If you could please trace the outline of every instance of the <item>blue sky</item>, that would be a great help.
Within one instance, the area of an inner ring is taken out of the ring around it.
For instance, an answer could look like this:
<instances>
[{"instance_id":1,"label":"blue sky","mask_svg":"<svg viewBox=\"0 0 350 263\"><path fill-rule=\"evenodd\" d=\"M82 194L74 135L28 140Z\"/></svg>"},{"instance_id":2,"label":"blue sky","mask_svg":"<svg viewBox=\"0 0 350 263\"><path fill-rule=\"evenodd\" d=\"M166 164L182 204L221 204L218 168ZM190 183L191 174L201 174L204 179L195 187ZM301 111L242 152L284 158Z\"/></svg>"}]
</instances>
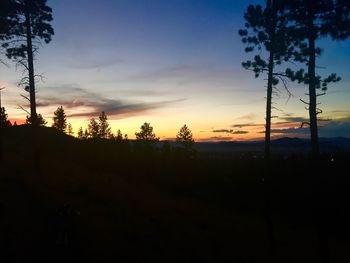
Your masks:
<instances>
[{"instance_id":1,"label":"blue sky","mask_svg":"<svg viewBox=\"0 0 350 263\"><path fill-rule=\"evenodd\" d=\"M44 82L37 83L39 110L49 121L56 107L63 105L75 130L81 126L86 127L89 117L96 116L102 110L106 111L114 131L120 129L132 138L143 122L149 121L161 138L173 138L182 124L187 123L193 131L196 138L204 140L232 140L251 139L261 136L259 132L263 131L265 104L265 78L257 79L241 67L241 62L251 57L244 53L244 49L237 32L244 24L243 17L248 1L215 0L116 0L112 1L74 0L49 0L48 3L53 9L55 35L51 43L42 47L36 61L36 70L45 76ZM328 95L321 98L324 114L323 118L333 118L332 122L321 124L331 126L332 136L345 136L350 133L349 123L350 75L348 64L350 57L350 41L338 43L323 39L319 44L326 49L318 62L321 67L318 72L326 74L336 71L344 80L332 86ZM276 135L291 135L290 129L300 125L288 118L306 118L307 113L299 99L305 97L306 87L290 83L290 88L294 96L290 100L282 90L279 98L275 98L276 113L280 118L275 120L275 128L281 130ZM10 116L14 119L23 119L26 114L17 108L17 104L26 103L19 97L22 92L16 85L21 76L22 71L9 62L8 68L0 66L0 83L8 87L4 95L4 103ZM307 134L303 130L299 136ZM262 1L249 1L254 4Z\"/></svg>"}]
</instances>

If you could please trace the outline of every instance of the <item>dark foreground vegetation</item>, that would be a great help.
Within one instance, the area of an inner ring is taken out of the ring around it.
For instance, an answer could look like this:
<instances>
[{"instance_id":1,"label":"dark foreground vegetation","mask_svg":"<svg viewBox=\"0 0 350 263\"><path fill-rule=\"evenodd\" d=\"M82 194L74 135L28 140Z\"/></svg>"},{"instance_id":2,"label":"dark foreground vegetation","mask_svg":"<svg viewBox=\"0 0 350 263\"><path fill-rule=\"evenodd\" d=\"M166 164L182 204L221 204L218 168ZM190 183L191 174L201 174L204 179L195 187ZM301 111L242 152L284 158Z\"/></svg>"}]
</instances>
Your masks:
<instances>
[{"instance_id":1,"label":"dark foreground vegetation","mask_svg":"<svg viewBox=\"0 0 350 263\"><path fill-rule=\"evenodd\" d=\"M321 162L314 164L304 156L295 156L291 158L275 158L268 169L262 160L248 156L237 158L217 158L166 145L160 149L148 144L121 141L95 140L78 140L50 128L41 128L40 133L40 173L34 170L29 126L8 127L4 132L4 162L1 167L0 188L0 228L1 262L235 262L320 262L320 256L325 249L320 250L320 237L327 237L330 262L349 262L350 234L350 194L348 190L350 183L347 169L350 156L344 152L324 155ZM267 235L266 226L270 224L273 229L273 240Z\"/></svg>"}]
</instances>

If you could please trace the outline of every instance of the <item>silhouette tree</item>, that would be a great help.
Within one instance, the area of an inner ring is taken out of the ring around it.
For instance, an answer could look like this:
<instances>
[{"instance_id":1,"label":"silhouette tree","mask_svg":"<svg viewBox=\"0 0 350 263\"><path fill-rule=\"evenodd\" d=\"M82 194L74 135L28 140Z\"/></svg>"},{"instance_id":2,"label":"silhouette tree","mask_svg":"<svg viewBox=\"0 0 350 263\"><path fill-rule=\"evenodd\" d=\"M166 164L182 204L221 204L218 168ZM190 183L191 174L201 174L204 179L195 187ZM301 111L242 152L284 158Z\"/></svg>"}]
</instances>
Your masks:
<instances>
[{"instance_id":1,"label":"silhouette tree","mask_svg":"<svg viewBox=\"0 0 350 263\"><path fill-rule=\"evenodd\" d=\"M290 39L288 35L287 25L288 21L283 11L283 0L267 0L265 8L260 5L249 5L244 16L246 22L244 29L239 30L239 34L242 38L242 42L247 45L244 51L249 52L258 51L251 62L251 60L242 63L243 67L254 72L256 79L262 74L267 74L266 120L265 127L265 157L268 161L270 157L271 118L272 108L272 97L275 88L281 80L290 96L283 73L276 71L276 66L280 65L285 61L289 60L292 51Z\"/></svg>"},{"instance_id":2,"label":"silhouette tree","mask_svg":"<svg viewBox=\"0 0 350 263\"><path fill-rule=\"evenodd\" d=\"M180 130L177 134L176 139L176 141L180 143L187 149L191 149L193 145L194 141L193 136L191 130L186 126L188 125L183 125Z\"/></svg>"},{"instance_id":3,"label":"silhouette tree","mask_svg":"<svg viewBox=\"0 0 350 263\"><path fill-rule=\"evenodd\" d=\"M78 135L78 139L83 140L81 139L86 139L84 135L83 129L81 126L78 130L77 137Z\"/></svg>"},{"instance_id":4,"label":"silhouette tree","mask_svg":"<svg viewBox=\"0 0 350 263\"><path fill-rule=\"evenodd\" d=\"M103 111L99 117L99 137L104 139L108 139L112 137L111 129L109 125L107 115Z\"/></svg>"},{"instance_id":5,"label":"silhouette tree","mask_svg":"<svg viewBox=\"0 0 350 263\"><path fill-rule=\"evenodd\" d=\"M7 127L11 126L11 122L8 120L8 116L4 107L1 107L0 110L0 122L1 128L3 127Z\"/></svg>"},{"instance_id":6,"label":"silhouette tree","mask_svg":"<svg viewBox=\"0 0 350 263\"><path fill-rule=\"evenodd\" d=\"M117 133L115 139L118 141L122 141L123 140L123 136L121 131L120 130L119 128L117 131Z\"/></svg>"},{"instance_id":7,"label":"silhouette tree","mask_svg":"<svg viewBox=\"0 0 350 263\"><path fill-rule=\"evenodd\" d=\"M330 83L340 81L340 77L333 73L326 77L323 77L316 72L316 58L321 55L321 50L317 45L317 41L324 37L329 36L335 40L345 40L349 35L349 10L350 2L346 0L323 0L317 1L307 0L303 1L299 0L287 0L287 12L292 25L291 31L296 49L294 60L305 64L306 70L302 68L296 71L289 69L286 70L286 74L294 81L308 85L308 101L300 100L305 104L309 114L309 122L302 123L310 126L310 131L312 155L314 161L318 161L320 153L319 145L318 124L318 116L323 111L319 108L318 97L325 95ZM323 221L323 214L319 216L319 233L321 257L321 262L329 262L328 235L327 227ZM320 162L313 162L313 168L315 172Z\"/></svg>"},{"instance_id":8,"label":"silhouette tree","mask_svg":"<svg viewBox=\"0 0 350 263\"><path fill-rule=\"evenodd\" d=\"M52 9L46 4L47 0L14 0L9 2L15 6L16 16L12 20L12 25L9 33L11 38L15 38L14 40L10 39L2 43L2 47L6 49L6 54L8 58L16 60L21 65L28 71L28 76L23 79L22 83L26 83L28 86L30 106L31 120L32 125L39 124L39 120L37 120L35 90L35 82L34 61L34 54L38 49L41 39L46 43L50 42L54 31L50 24L52 20Z\"/></svg>"},{"instance_id":9,"label":"silhouette tree","mask_svg":"<svg viewBox=\"0 0 350 263\"><path fill-rule=\"evenodd\" d=\"M67 124L66 115L62 106L61 106L57 108L57 109L54 113L53 122L52 127L57 129L58 130L62 132L65 132L67 127Z\"/></svg>"},{"instance_id":10,"label":"silhouette tree","mask_svg":"<svg viewBox=\"0 0 350 263\"><path fill-rule=\"evenodd\" d=\"M316 73L316 58L321 55L321 49L315 45L321 37L330 36L334 39L338 40L342 40L349 36L349 29L347 26L349 22L349 2L341 0L336 1L332 0L323 0L319 1L305 0L288 0L286 11L291 24L290 29L290 34L293 38L293 42L295 49L293 60L299 62L304 63L308 70L305 72L304 68L294 71L288 67L286 74L291 80L308 85L308 91L309 101L300 100L306 105L309 112L309 122L302 123L310 126L312 153L315 160L319 157L318 116L322 111L318 106L317 98L326 94L329 83L340 81L340 79L334 72L325 78Z\"/></svg>"},{"instance_id":11,"label":"silhouette tree","mask_svg":"<svg viewBox=\"0 0 350 263\"><path fill-rule=\"evenodd\" d=\"M67 127L67 131L68 135L73 136L74 136L73 128L71 124L72 123L68 123Z\"/></svg>"},{"instance_id":12,"label":"silhouette tree","mask_svg":"<svg viewBox=\"0 0 350 263\"><path fill-rule=\"evenodd\" d=\"M87 131L89 139L90 138L95 138L93 139L100 138L100 130L99 123L94 119L96 118L91 118L91 119L88 125L88 131Z\"/></svg>"},{"instance_id":13,"label":"silhouette tree","mask_svg":"<svg viewBox=\"0 0 350 263\"><path fill-rule=\"evenodd\" d=\"M156 137L155 133L153 131L153 127L149 125L151 124L146 122L140 127L140 132L137 132L135 133L136 137L137 140L146 141L159 141L159 137Z\"/></svg>"},{"instance_id":14,"label":"silhouette tree","mask_svg":"<svg viewBox=\"0 0 350 263\"><path fill-rule=\"evenodd\" d=\"M14 26L17 22L17 13L15 4L14 0L2 0L1 2L0 15L0 38L1 48L5 41L6 42L13 38L14 36L12 32ZM3 64L3 62L0 58L0 62L2 62Z\"/></svg>"},{"instance_id":15,"label":"silhouette tree","mask_svg":"<svg viewBox=\"0 0 350 263\"><path fill-rule=\"evenodd\" d=\"M350 33L350 1L348 0L336 0L335 3L335 7L333 11L326 16L324 17L327 27L326 31L329 31L330 35L335 39L339 40L343 40L349 37Z\"/></svg>"},{"instance_id":16,"label":"silhouette tree","mask_svg":"<svg viewBox=\"0 0 350 263\"><path fill-rule=\"evenodd\" d=\"M47 125L47 121L43 118L41 114L39 114L41 113L37 114L37 118L36 120L38 125L41 126L45 126ZM26 117L26 122L24 122L28 125L32 125L33 124L32 117L28 115Z\"/></svg>"},{"instance_id":17,"label":"silhouette tree","mask_svg":"<svg viewBox=\"0 0 350 263\"><path fill-rule=\"evenodd\" d=\"M85 129L84 132L84 137L82 138L87 139L91 136L90 135L88 129Z\"/></svg>"}]
</instances>

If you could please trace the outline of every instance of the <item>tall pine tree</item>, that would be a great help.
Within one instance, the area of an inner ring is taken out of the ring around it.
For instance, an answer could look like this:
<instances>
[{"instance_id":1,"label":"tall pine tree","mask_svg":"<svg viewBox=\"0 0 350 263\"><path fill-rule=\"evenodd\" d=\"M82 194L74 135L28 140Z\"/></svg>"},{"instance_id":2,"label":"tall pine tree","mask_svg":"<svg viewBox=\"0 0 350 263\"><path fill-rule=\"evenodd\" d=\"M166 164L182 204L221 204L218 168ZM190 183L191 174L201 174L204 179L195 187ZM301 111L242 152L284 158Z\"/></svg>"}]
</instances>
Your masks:
<instances>
[{"instance_id":1,"label":"tall pine tree","mask_svg":"<svg viewBox=\"0 0 350 263\"><path fill-rule=\"evenodd\" d=\"M310 130L312 153L314 159L318 159L320 152L319 145L318 122L318 115L323 112L318 106L318 97L325 94L330 83L340 81L340 77L333 73L325 77L323 77L316 72L317 64L316 58L321 55L321 50L317 45L318 40L324 37L330 36L336 40L343 40L349 36L349 1L339 0L322 0L318 1L308 0L286 0L286 11L290 24L290 35L293 40L294 48L293 61L304 63L307 69L306 71L302 68L296 71L289 69L286 70L286 74L291 80L308 85L308 91L309 101L302 100L307 106L309 114L309 122L304 123L310 125Z\"/></svg>"},{"instance_id":2,"label":"tall pine tree","mask_svg":"<svg viewBox=\"0 0 350 263\"><path fill-rule=\"evenodd\" d=\"M52 15L52 9L47 5L46 0L14 0L10 2L15 12L15 14L9 34L13 38L8 41L3 41L2 47L6 49L6 54L8 58L13 59L20 63L28 71L28 76L23 79L25 85L25 89L29 92L29 96L31 116L32 124L38 125L36 107L35 77L34 64L34 54L38 47L39 46L32 44L42 40L46 43L50 42L54 31L50 23L53 20Z\"/></svg>"},{"instance_id":3,"label":"tall pine tree","mask_svg":"<svg viewBox=\"0 0 350 263\"><path fill-rule=\"evenodd\" d=\"M108 121L107 114L106 116L105 112L102 112L99 117L99 138L108 139L112 137L111 129L109 124Z\"/></svg>"},{"instance_id":4,"label":"tall pine tree","mask_svg":"<svg viewBox=\"0 0 350 263\"><path fill-rule=\"evenodd\" d=\"M258 5L250 5L244 15L245 21L245 29L239 30L239 34L242 38L242 42L246 45L245 52L256 52L253 59L242 63L242 66L246 69L253 71L256 78L262 74L267 75L267 84L265 136L265 159L270 160L270 147L272 107L273 88L279 84L280 80L285 84L284 75L276 70L276 67L289 60L292 51L291 44L287 29L288 20L284 14L284 6L282 0L267 0L265 7Z\"/></svg>"},{"instance_id":5,"label":"tall pine tree","mask_svg":"<svg viewBox=\"0 0 350 263\"><path fill-rule=\"evenodd\" d=\"M153 132L153 128L150 124L150 123L145 122L140 128L140 132L136 132L135 135L137 140L144 141L159 141L159 137L156 137L155 133Z\"/></svg>"},{"instance_id":6,"label":"tall pine tree","mask_svg":"<svg viewBox=\"0 0 350 263\"><path fill-rule=\"evenodd\" d=\"M176 136L176 141L182 144L185 149L191 149L193 145L194 141L192 132L191 131L188 127L187 125L183 125L179 131Z\"/></svg>"},{"instance_id":7,"label":"tall pine tree","mask_svg":"<svg viewBox=\"0 0 350 263\"><path fill-rule=\"evenodd\" d=\"M87 135L87 137L95 139L100 137L100 130L99 123L94 119L96 118L91 118L89 124L88 123L88 128L85 132Z\"/></svg>"},{"instance_id":8,"label":"tall pine tree","mask_svg":"<svg viewBox=\"0 0 350 263\"><path fill-rule=\"evenodd\" d=\"M65 132L67 127L67 122L66 115L62 106L61 106L57 108L57 109L54 113L53 122L52 127L57 129L58 131Z\"/></svg>"}]
</instances>

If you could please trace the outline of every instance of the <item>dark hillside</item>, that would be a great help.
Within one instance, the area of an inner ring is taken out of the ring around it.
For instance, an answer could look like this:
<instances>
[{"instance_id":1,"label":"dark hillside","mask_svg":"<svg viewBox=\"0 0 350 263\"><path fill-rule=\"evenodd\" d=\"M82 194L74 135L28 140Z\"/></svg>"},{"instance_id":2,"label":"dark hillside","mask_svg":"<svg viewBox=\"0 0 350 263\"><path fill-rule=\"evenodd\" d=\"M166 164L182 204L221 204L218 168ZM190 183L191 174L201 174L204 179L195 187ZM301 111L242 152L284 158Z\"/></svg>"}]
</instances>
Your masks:
<instances>
[{"instance_id":1,"label":"dark hillside","mask_svg":"<svg viewBox=\"0 0 350 263\"><path fill-rule=\"evenodd\" d=\"M318 231L320 227L329 231L331 255L335 262L348 262L350 209L349 180L344 170L349 160L349 156L340 152L324 155L317 174L304 155L274 159L271 168L271 173L267 176L263 160L250 155L227 158L222 158L213 151L213 155L189 152L175 147L166 148L138 142L133 143L102 140L79 140L60 133L51 128L41 128L40 133L40 175L33 172L30 127L18 126L5 131L4 163L1 168L1 215L2 247L9 247L2 256L15 262L36 262L40 261L53 262L108 262L112 261L130 262L319 262ZM272 217L276 241L276 252L271 256L268 249L265 215L267 211ZM266 211L266 200L271 204ZM62 239L62 231L66 237Z\"/></svg>"}]
</instances>

